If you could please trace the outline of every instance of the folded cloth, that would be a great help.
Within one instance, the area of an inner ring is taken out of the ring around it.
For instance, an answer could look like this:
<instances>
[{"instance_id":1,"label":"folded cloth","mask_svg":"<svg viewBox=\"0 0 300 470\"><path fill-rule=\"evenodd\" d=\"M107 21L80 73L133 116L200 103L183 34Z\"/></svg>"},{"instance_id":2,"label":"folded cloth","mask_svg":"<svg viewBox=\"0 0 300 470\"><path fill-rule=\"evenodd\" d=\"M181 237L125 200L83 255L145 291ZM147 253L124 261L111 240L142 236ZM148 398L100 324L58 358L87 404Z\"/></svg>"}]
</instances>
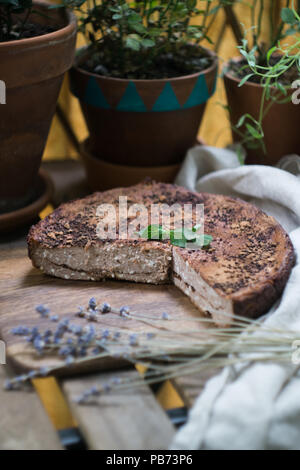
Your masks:
<instances>
[{"instance_id":1,"label":"folded cloth","mask_svg":"<svg viewBox=\"0 0 300 470\"><path fill-rule=\"evenodd\" d=\"M291 362L283 364L274 362L248 363L224 368L220 374L209 380L190 413L187 424L176 434L171 449L300 449L300 377L297 373L299 367L292 362L293 349L291 343ZM297 260L281 298L271 309L265 317L265 325L283 329L287 328L300 333L300 156L290 155L281 159L277 167L240 165L236 153L230 149L221 149L205 146L198 146L189 151L175 182L192 190L230 195L239 197L258 206L270 215L274 216L289 233L297 255Z\"/></svg>"}]
</instances>

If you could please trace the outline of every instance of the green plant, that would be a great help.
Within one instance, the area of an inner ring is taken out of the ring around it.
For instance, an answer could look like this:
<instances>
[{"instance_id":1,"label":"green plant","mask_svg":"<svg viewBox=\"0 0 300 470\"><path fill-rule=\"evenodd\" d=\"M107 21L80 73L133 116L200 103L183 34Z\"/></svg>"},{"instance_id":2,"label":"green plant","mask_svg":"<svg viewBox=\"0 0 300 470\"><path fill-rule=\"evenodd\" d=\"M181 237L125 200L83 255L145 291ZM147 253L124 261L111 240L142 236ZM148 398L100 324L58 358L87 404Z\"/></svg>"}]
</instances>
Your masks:
<instances>
[{"instance_id":1,"label":"green plant","mask_svg":"<svg viewBox=\"0 0 300 470\"><path fill-rule=\"evenodd\" d=\"M240 118L234 129L241 137L241 144L248 148L260 148L266 153L263 128L263 120L274 102L283 103L291 101L290 89L293 81L300 75L300 17L293 0L286 2L286 7L281 10L280 20L278 25L273 24L274 12L272 3L269 15L270 27L269 44L260 41L262 28L262 15L265 1L259 0L259 11L257 27L252 26L252 46L248 39L244 38L238 48L246 63L239 68L243 76L238 86L243 86L248 80L262 84L263 92L257 119L246 113ZM282 40L289 36L293 36L291 43L282 45ZM253 12L257 6L257 0L253 0L252 5ZM300 1L297 9L300 10ZM256 18L253 13L252 19Z\"/></svg>"},{"instance_id":2,"label":"green plant","mask_svg":"<svg viewBox=\"0 0 300 470\"><path fill-rule=\"evenodd\" d=\"M199 65L199 49L195 58L195 49L188 47L191 42L198 44L204 39L209 40L208 33L211 24L220 7L231 2L224 0L218 2L190 0L150 0L138 1L114 0L62 0L65 6L79 13L79 29L85 36L89 49L89 55L92 67L99 65L98 72L105 75L109 74L113 76L147 75L152 66L162 58L164 63L176 59L178 69L186 68L188 73ZM198 18L197 24L192 24L192 20ZM204 61L201 65L207 65L207 56Z\"/></svg>"},{"instance_id":3,"label":"green plant","mask_svg":"<svg viewBox=\"0 0 300 470\"><path fill-rule=\"evenodd\" d=\"M252 56L252 60L255 56L255 62L259 64L265 65L271 50L275 52L280 41L288 36L293 34L299 30L299 26L295 17L296 10L291 8L294 4L294 0L286 0L285 2L286 6L281 10L280 18L276 19L278 7L277 2L271 1L268 11L267 9L265 0L253 0L247 3L248 6L249 4L251 20L250 36L249 40L243 40L241 45L239 46L240 52L245 51ZM269 24L269 31L268 38L263 38L265 17Z\"/></svg>"},{"instance_id":4,"label":"green plant","mask_svg":"<svg viewBox=\"0 0 300 470\"><path fill-rule=\"evenodd\" d=\"M22 33L25 25L32 10L32 0L0 0L0 42L2 42L22 37ZM17 32L15 26L16 26L16 22L13 18L19 17L17 16L22 15L22 17L17 23Z\"/></svg>"}]
</instances>

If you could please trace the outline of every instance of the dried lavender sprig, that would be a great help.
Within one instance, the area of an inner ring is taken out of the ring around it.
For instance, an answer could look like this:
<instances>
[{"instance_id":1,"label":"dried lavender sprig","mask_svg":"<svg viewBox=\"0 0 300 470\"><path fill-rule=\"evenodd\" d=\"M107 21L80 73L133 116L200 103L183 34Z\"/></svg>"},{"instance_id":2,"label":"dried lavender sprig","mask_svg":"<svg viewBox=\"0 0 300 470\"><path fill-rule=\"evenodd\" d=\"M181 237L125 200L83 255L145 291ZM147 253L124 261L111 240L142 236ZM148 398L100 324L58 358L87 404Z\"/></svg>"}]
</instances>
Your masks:
<instances>
[{"instance_id":1,"label":"dried lavender sprig","mask_svg":"<svg viewBox=\"0 0 300 470\"><path fill-rule=\"evenodd\" d=\"M43 317L48 317L50 312L49 308L42 304L35 306L35 310Z\"/></svg>"},{"instance_id":2,"label":"dried lavender sprig","mask_svg":"<svg viewBox=\"0 0 300 470\"><path fill-rule=\"evenodd\" d=\"M37 345L38 352L41 352L39 351L41 347L42 346L41 341L36 341ZM191 344L190 344L190 349L192 349L191 345L192 346ZM105 337L108 337L106 336L108 335L104 334Z\"/></svg>"},{"instance_id":3,"label":"dried lavender sprig","mask_svg":"<svg viewBox=\"0 0 300 470\"><path fill-rule=\"evenodd\" d=\"M119 353L122 356L128 360L134 362L138 359L141 360L142 358L157 359L162 358L166 359L166 351L170 354L169 352L178 354L182 353L186 354L188 350L179 342L182 331L179 333L170 331L166 333L159 330L159 348L156 344L152 344L152 350L149 351L145 350L143 344L140 348L140 345L136 344L136 336L134 336L134 344L137 348L133 354L124 349L124 351ZM172 368L164 366L166 369L156 367L157 371L159 369L168 371L169 375L173 373L178 374L182 366L186 369L188 364L189 368L199 367L199 359L191 361L191 359L185 357L179 358L177 362L175 358ZM224 332L224 342L226 346L222 345L218 345L217 349L212 347L215 344L206 344L206 347L210 345L211 349L208 354L201 357L200 364L214 355L219 348L224 354L230 352L228 345L228 336L235 338L243 328L239 328L238 331L236 329L228 335L228 329L227 332L227 338ZM43 343L46 335L40 333L35 326L30 332L30 335L28 339L36 348L38 353L45 347L50 349L54 345L48 344L45 346ZM70 332L74 333L74 328L70 327L68 319L61 321L56 332L56 337L63 337L66 332ZM198 344L189 344L189 351L197 350L203 352L200 348L205 347L205 342L199 343L199 337L198 339ZM119 309L110 309L115 311L115 313L130 315L132 316L132 312L126 307ZM106 352L97 354L95 357L107 357L112 354L109 349L110 343L108 342L105 346ZM87 357L75 359L70 353L67 357L68 362L79 362L91 359ZM22 383L30 378L23 375L15 380L16 384ZM250 326L253 331L261 325L251 323ZM80 338L82 343L82 348L85 348L86 337ZM179 338L174 341L173 338L168 337L167 333L171 333L173 337L177 335ZM47 370L48 373L60 368L59 366ZM90 339L94 340L95 338L93 332ZM132 339L129 335L129 345ZM174 351L170 350L172 348L177 347ZM163 337L165 337L166 341L162 341ZM177 364L182 361L184 364ZM41 308L40 310L44 312L45 310ZM96 311L97 307L98 306L94 305ZM122 346L125 345L123 340ZM282 354L283 359L286 357ZM172 359L169 355L168 359ZM14 334L17 334L16 330ZM49 340L49 334L47 336ZM105 337L108 334L104 334ZM103 339L107 340L107 336L106 338ZM219 330L217 330L219 335Z\"/></svg>"},{"instance_id":4,"label":"dried lavender sprig","mask_svg":"<svg viewBox=\"0 0 300 470\"><path fill-rule=\"evenodd\" d=\"M36 342L37 349L39 353L40 353L43 346L43 342L38 340ZM63 327L64 331L66 328L66 324L68 323L64 322L63 322L61 326L60 324L59 328L61 328L62 325ZM35 334L37 334L37 331L35 331ZM35 337L35 335L32 336Z\"/></svg>"},{"instance_id":5,"label":"dried lavender sprig","mask_svg":"<svg viewBox=\"0 0 300 470\"><path fill-rule=\"evenodd\" d=\"M129 317L138 320L146 320L148 324L150 320L156 322L162 319L168 319L169 315L165 311L160 318L155 316L145 315L140 313L134 312L127 306L123 306L118 309L112 307L105 301L100 308L94 296L89 301L87 309L82 308L84 307L79 307L78 315L80 314L83 316L91 313L91 306L97 316L96 312L107 313L111 312L120 315L125 318ZM235 321L235 325L238 325L245 328L245 325L253 325L253 323L257 323L263 325L262 321L258 320L254 321L250 319L235 314L234 316L223 311L221 315ZM194 322L199 321L197 322L209 323L215 325L214 321L210 318L198 317L200 318L188 318L183 321L187 322L190 321ZM176 317L172 320L177 322L183 320L180 318L176 318ZM101 318L101 315L95 317L95 319Z\"/></svg>"},{"instance_id":6,"label":"dried lavender sprig","mask_svg":"<svg viewBox=\"0 0 300 470\"><path fill-rule=\"evenodd\" d=\"M88 319L90 321L95 321L101 320L101 313L114 313L119 315L124 318L131 318L142 322L148 325L156 327L158 326L157 323L161 320L165 320L170 319L169 313L165 312L159 317L147 315L139 314L141 313L132 312L128 306L123 306L119 309L113 308L105 301L99 309L96 299L92 297L89 302L87 309L80 307L77 313L78 316ZM245 328L246 324L252 324L253 321L235 315L235 325L240 327ZM202 317L198 318L189 318L185 319L185 323L189 322L189 321L202 323L206 323L214 325L214 321L210 318L205 318ZM181 318L176 318L172 319L176 322L182 322ZM92 312L89 306L90 305L93 307ZM228 314L224 313L224 317L228 316ZM233 315L229 315L231 320Z\"/></svg>"}]
</instances>

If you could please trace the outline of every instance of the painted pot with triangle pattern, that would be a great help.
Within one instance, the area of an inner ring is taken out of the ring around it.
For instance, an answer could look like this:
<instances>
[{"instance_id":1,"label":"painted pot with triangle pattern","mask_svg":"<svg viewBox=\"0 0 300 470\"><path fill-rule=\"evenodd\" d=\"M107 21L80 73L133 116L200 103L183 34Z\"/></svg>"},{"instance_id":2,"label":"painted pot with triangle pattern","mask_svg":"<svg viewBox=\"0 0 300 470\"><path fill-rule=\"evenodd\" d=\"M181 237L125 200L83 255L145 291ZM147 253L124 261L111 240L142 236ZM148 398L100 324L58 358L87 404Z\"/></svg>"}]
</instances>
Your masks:
<instances>
[{"instance_id":1,"label":"painted pot with triangle pattern","mask_svg":"<svg viewBox=\"0 0 300 470\"><path fill-rule=\"evenodd\" d=\"M210 66L206 70L190 75L174 78L141 80L113 78L90 73L80 66L80 62L76 62L70 73L72 92L79 100L90 134L89 149L95 157L114 164L143 167L174 165L182 162L187 150L194 145L198 132L207 101L214 92L216 86L218 59L211 51L206 52L212 58Z\"/></svg>"}]
</instances>

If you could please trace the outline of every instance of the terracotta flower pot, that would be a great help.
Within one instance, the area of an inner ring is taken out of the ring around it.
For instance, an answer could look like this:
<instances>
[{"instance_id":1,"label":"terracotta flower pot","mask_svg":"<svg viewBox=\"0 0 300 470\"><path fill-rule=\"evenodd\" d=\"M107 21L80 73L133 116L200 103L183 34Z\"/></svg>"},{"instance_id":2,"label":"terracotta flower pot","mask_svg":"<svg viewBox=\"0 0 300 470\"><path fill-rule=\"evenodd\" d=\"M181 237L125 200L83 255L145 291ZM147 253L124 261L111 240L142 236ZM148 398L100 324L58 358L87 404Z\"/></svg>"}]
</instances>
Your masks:
<instances>
[{"instance_id":1,"label":"terracotta flower pot","mask_svg":"<svg viewBox=\"0 0 300 470\"><path fill-rule=\"evenodd\" d=\"M148 80L130 80L105 77L87 72L78 65L72 68L70 72L72 93L79 98L82 110L85 117L90 134L90 148L93 154L101 159L114 164L143 167L175 165L182 161L188 148L194 145L207 100L214 92L216 83L218 59L213 53L213 64L205 71L195 74L172 79Z\"/></svg>"},{"instance_id":2,"label":"terracotta flower pot","mask_svg":"<svg viewBox=\"0 0 300 470\"><path fill-rule=\"evenodd\" d=\"M295 153L300 155L300 134L299 130L300 116L300 105L296 105L291 102L281 104L275 103L271 106L264 118L263 123L264 139L266 147L266 154L260 149L246 149L247 153L246 164L252 164L274 165L285 155ZM228 101L231 125L235 126L241 116L247 113L257 119L258 118L263 90L262 86L258 84L247 82L242 86L238 87L240 80L236 78L228 71L224 77L225 87ZM233 140L237 142L242 139L233 131ZM296 91L291 89L291 94ZM228 64L224 67L228 68Z\"/></svg>"},{"instance_id":3,"label":"terracotta flower pot","mask_svg":"<svg viewBox=\"0 0 300 470\"><path fill-rule=\"evenodd\" d=\"M47 10L47 3L35 2L34 9L40 11L42 15L32 14L30 21L45 25L60 26L57 31L37 37L0 43L0 79L6 84L6 104L0 104L0 211L5 212L24 206L34 198L33 189L37 179L42 155L55 109L57 100L64 74L72 64L74 57L76 34L76 21L73 15L60 9L56 10Z\"/></svg>"},{"instance_id":4,"label":"terracotta flower pot","mask_svg":"<svg viewBox=\"0 0 300 470\"><path fill-rule=\"evenodd\" d=\"M154 180L167 183L173 182L180 168L180 164L178 164L163 166L141 167L116 164L96 158L91 152L89 139L82 144L80 153L85 167L89 188L90 187L92 191L102 191L118 187L127 187L138 183L147 177L149 177Z\"/></svg>"}]
</instances>

